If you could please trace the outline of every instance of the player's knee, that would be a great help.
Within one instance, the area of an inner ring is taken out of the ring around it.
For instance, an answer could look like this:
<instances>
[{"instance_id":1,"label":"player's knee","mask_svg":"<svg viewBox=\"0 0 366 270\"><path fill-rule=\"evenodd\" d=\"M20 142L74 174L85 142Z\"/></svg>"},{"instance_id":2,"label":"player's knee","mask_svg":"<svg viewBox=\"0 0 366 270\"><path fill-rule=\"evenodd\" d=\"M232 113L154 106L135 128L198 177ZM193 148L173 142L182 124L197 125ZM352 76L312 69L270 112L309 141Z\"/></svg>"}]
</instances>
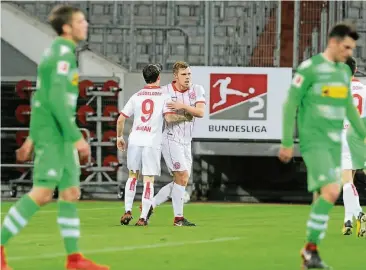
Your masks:
<instances>
[{"instance_id":1,"label":"player's knee","mask_svg":"<svg viewBox=\"0 0 366 270\"><path fill-rule=\"evenodd\" d=\"M135 171L129 171L129 178L133 178L138 179L139 177L139 171L133 172Z\"/></svg>"},{"instance_id":2,"label":"player's knee","mask_svg":"<svg viewBox=\"0 0 366 270\"><path fill-rule=\"evenodd\" d=\"M36 202L37 205L42 206L52 201L53 197L53 191L50 189L44 188L34 187L28 194L33 201Z\"/></svg>"},{"instance_id":3,"label":"player's knee","mask_svg":"<svg viewBox=\"0 0 366 270\"><path fill-rule=\"evenodd\" d=\"M322 188L322 192L321 193L325 200L335 203L338 198L340 194L340 185L338 184L331 184Z\"/></svg>"},{"instance_id":4,"label":"player's knee","mask_svg":"<svg viewBox=\"0 0 366 270\"><path fill-rule=\"evenodd\" d=\"M185 186L188 184L189 174L188 176L188 171L176 171L178 172L174 172L174 182L180 185Z\"/></svg>"},{"instance_id":5,"label":"player's knee","mask_svg":"<svg viewBox=\"0 0 366 270\"><path fill-rule=\"evenodd\" d=\"M79 200L80 196L80 188L78 187L72 187L60 192L59 197L60 200L71 202L75 202Z\"/></svg>"},{"instance_id":6,"label":"player's knee","mask_svg":"<svg viewBox=\"0 0 366 270\"><path fill-rule=\"evenodd\" d=\"M154 176L144 176L143 179L144 184L145 183L150 182L150 183L154 183Z\"/></svg>"}]
</instances>

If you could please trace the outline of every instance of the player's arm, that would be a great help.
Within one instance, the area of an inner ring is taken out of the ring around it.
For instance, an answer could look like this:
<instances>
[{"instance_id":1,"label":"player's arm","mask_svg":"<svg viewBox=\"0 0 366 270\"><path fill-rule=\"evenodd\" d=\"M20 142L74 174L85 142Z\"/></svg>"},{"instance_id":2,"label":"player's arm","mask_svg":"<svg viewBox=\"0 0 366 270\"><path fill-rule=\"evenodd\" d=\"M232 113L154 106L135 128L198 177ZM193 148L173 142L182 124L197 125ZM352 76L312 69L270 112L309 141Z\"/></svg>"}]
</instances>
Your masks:
<instances>
[{"instance_id":1,"label":"player's arm","mask_svg":"<svg viewBox=\"0 0 366 270\"><path fill-rule=\"evenodd\" d=\"M194 106L192 106L180 103L174 103L178 106L174 108L177 109L182 109L184 110L191 115L198 118L202 118L204 116L205 106L205 92L203 87L201 86L200 86L196 88L196 101Z\"/></svg>"},{"instance_id":2,"label":"player's arm","mask_svg":"<svg viewBox=\"0 0 366 270\"><path fill-rule=\"evenodd\" d=\"M287 98L283 106L282 138L281 143L283 147L288 148L292 148L294 143L293 141L293 137L296 118L297 110L300 105L305 93L311 84L309 73L308 69L302 69L301 65L295 74L290 87Z\"/></svg>"},{"instance_id":3,"label":"player's arm","mask_svg":"<svg viewBox=\"0 0 366 270\"><path fill-rule=\"evenodd\" d=\"M348 98L348 102L347 107L346 116L353 128L356 132L361 138L366 139L366 128L360 117L359 113L353 102L353 98L351 94L351 91L349 91Z\"/></svg>"},{"instance_id":4,"label":"player's arm","mask_svg":"<svg viewBox=\"0 0 366 270\"><path fill-rule=\"evenodd\" d=\"M164 114L164 119L169 123L178 123L186 121L191 121L192 119L191 117L189 120L189 116L183 115L179 115L173 112L169 112Z\"/></svg>"},{"instance_id":5,"label":"player's arm","mask_svg":"<svg viewBox=\"0 0 366 270\"><path fill-rule=\"evenodd\" d=\"M116 129L117 137L117 148L123 151L125 150L125 142L123 138L123 136L125 124L126 119L132 116L133 115L134 107L134 103L133 98L130 98L129 100L121 112L117 120L117 125Z\"/></svg>"},{"instance_id":6,"label":"player's arm","mask_svg":"<svg viewBox=\"0 0 366 270\"><path fill-rule=\"evenodd\" d=\"M52 113L56 120L59 124L63 134L68 139L75 143L84 138L83 137L81 132L76 124L74 116L69 106L76 106L76 104L70 104L70 100L67 91L68 83L69 79L68 77L72 61L76 61L72 58L76 56L69 54L68 55L58 60L53 68L51 75L51 83L49 91L49 105Z\"/></svg>"}]
</instances>

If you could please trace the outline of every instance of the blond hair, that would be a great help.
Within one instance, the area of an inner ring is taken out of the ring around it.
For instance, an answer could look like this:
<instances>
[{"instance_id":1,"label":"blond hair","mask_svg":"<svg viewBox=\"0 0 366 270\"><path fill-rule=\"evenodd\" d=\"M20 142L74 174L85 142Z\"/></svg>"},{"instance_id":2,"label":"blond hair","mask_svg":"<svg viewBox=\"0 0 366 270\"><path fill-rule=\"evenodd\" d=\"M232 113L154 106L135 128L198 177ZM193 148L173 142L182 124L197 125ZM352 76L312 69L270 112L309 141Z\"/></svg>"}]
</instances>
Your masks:
<instances>
[{"instance_id":1,"label":"blond hair","mask_svg":"<svg viewBox=\"0 0 366 270\"><path fill-rule=\"evenodd\" d=\"M185 69L189 67L189 64L183 61L177 61L173 66L173 73L176 74L178 73L179 69Z\"/></svg>"}]
</instances>

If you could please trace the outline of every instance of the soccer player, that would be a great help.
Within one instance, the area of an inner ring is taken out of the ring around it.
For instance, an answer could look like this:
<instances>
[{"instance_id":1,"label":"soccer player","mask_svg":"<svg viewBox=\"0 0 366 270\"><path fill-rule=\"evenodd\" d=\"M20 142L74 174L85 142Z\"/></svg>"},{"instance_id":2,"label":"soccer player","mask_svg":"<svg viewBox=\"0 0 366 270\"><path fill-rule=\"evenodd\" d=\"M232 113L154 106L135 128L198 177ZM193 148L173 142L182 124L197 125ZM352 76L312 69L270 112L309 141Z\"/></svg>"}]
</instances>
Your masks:
<instances>
[{"instance_id":1,"label":"soccer player","mask_svg":"<svg viewBox=\"0 0 366 270\"><path fill-rule=\"evenodd\" d=\"M366 153L366 147L362 139L355 133L353 128L348 128L350 123L346 120L344 124L344 128L342 136L343 141L342 158L342 169L343 199L345 210L345 216L343 230L343 235L348 235L352 234L352 227L353 216L356 220L356 230L357 236L366 236L366 216L363 212L361 207L357 190L353 182L356 169L365 169ZM357 79L353 78L351 86L354 102L362 118L365 125L366 125L366 87ZM356 60L351 56L346 63L350 68L353 76L356 70Z\"/></svg>"},{"instance_id":2,"label":"soccer player","mask_svg":"<svg viewBox=\"0 0 366 270\"><path fill-rule=\"evenodd\" d=\"M152 207L149 212L148 217L150 217L155 207L168 200L171 195L174 214L174 226L195 226L195 224L190 222L184 218L183 211L185 189L190 176L192 165L191 145L193 129L195 122L195 118L191 122L183 118L188 117L196 117L201 118L204 116L205 104L205 98L204 89L201 85L191 84L191 70L188 64L184 62L176 62L173 67L174 81L166 86L167 90L173 101L168 103L168 108L174 110L175 114L169 114L170 119L167 123L164 130L162 152L164 159L168 168L173 175L174 181L161 188L157 195L153 198Z\"/></svg>"},{"instance_id":3,"label":"soccer player","mask_svg":"<svg viewBox=\"0 0 366 270\"><path fill-rule=\"evenodd\" d=\"M286 163L293 157L293 134L296 115L298 109L298 124L301 152L308 171L308 190L313 193L319 192L320 196L313 202L311 212L307 224L307 243L301 252L304 270L317 268L324 269L329 268L321 259L317 248L320 240L324 238L330 211L339 196L341 180L341 155L343 122L346 116L357 133L361 138L366 138L366 130L353 103L352 95L349 89L352 75L350 69L344 63L352 54L359 36L352 25L341 23L333 27L329 33L327 47L325 51L305 61L298 67L291 84L288 96L283 108L283 134L282 143L279 153L279 159Z\"/></svg>"},{"instance_id":4,"label":"soccer player","mask_svg":"<svg viewBox=\"0 0 366 270\"><path fill-rule=\"evenodd\" d=\"M123 135L125 119L134 115L134 120L132 130L129 136L129 144L127 150L127 165L129 172L129 177L125 186L125 212L121 219L121 225L128 225L132 218L132 207L134 198L136 191L136 183L141 169L143 177L144 185L142 200L142 210L140 218L135 226L147 226L147 215L151 206L151 200L154 195L154 177L160 175L161 170L160 166L162 137L164 119L163 114L170 111L166 106L166 102L170 99L169 95L160 87L160 76L161 66L151 64L144 67L143 72L143 76L147 85L131 97L123 109L117 121L117 146L119 150L124 151L126 146Z\"/></svg>"},{"instance_id":5,"label":"soccer player","mask_svg":"<svg viewBox=\"0 0 366 270\"><path fill-rule=\"evenodd\" d=\"M4 245L24 228L35 213L44 205L51 201L53 192L57 186L59 190L58 211L57 222L59 226L67 255L66 269L93 270L106 270L110 267L98 265L82 256L79 252L78 240L80 236L80 220L77 212L76 203L80 194L79 187L80 167L79 158L84 159L90 155L90 148L75 122L75 116L78 94L78 74L75 50L77 43L86 39L88 24L81 10L68 6L58 6L52 10L49 19L51 26L57 33L59 37L54 40L50 47L45 52L38 67L37 88L32 100L32 112L30 126L30 135L22 146L17 152L17 156L20 161L28 160L34 146L35 154L33 177L33 186L30 192L22 197L9 211L4 220L1 232L1 269L11 269L6 262L4 251Z\"/></svg>"}]
</instances>

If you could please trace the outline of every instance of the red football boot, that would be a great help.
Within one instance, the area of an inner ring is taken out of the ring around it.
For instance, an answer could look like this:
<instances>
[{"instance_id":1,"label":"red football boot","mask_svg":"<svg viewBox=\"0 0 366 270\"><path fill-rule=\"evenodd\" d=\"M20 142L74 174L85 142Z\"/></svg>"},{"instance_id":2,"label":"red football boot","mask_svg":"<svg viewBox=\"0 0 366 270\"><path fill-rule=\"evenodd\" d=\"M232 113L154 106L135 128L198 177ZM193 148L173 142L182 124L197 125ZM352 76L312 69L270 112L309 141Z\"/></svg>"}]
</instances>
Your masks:
<instances>
[{"instance_id":1,"label":"red football boot","mask_svg":"<svg viewBox=\"0 0 366 270\"><path fill-rule=\"evenodd\" d=\"M67 257L66 269L69 270L108 270L111 269L107 266L97 264L90 260L85 258L79 253L74 253L76 254L72 254Z\"/></svg>"}]
</instances>

